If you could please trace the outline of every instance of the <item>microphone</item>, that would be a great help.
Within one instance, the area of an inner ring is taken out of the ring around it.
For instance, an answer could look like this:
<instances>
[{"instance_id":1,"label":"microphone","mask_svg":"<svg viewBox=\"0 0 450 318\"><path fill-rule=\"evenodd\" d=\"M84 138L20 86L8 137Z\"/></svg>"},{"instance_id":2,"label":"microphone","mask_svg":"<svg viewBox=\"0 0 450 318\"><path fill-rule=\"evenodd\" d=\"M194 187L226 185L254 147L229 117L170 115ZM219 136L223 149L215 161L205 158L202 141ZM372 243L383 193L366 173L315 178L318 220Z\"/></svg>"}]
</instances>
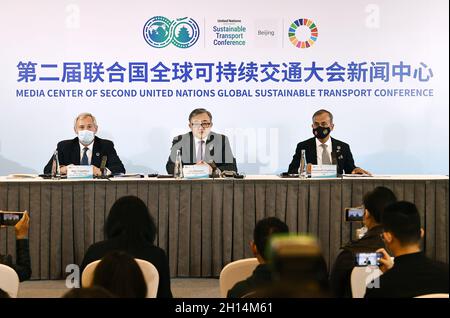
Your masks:
<instances>
[{"instance_id":1,"label":"microphone","mask_svg":"<svg viewBox=\"0 0 450 318\"><path fill-rule=\"evenodd\" d=\"M106 170L107 156L105 155L101 157L103 158L102 159L100 167L101 175L104 176L106 175Z\"/></svg>"},{"instance_id":2,"label":"microphone","mask_svg":"<svg viewBox=\"0 0 450 318\"><path fill-rule=\"evenodd\" d=\"M336 165L337 171L337 175L340 176L341 174L340 175L339 170L340 172L338 163L337 159L337 155L336 152L332 151L331 153L331 157L332 165Z\"/></svg>"},{"instance_id":3,"label":"microphone","mask_svg":"<svg viewBox=\"0 0 450 318\"><path fill-rule=\"evenodd\" d=\"M212 174L213 178L218 174L216 172L218 168L214 160L211 160L211 161L207 163L211 166L212 170Z\"/></svg>"}]
</instances>

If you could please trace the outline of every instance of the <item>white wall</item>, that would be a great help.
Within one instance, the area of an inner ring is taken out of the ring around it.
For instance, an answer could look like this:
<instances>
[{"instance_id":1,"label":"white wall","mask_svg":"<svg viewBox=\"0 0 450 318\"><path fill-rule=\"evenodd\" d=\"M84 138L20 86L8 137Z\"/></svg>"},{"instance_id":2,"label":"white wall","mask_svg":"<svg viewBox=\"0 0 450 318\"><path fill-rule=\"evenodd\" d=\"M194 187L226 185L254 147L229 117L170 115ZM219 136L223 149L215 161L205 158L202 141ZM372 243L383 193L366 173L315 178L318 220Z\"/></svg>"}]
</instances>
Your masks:
<instances>
[{"instance_id":1,"label":"white wall","mask_svg":"<svg viewBox=\"0 0 450 318\"><path fill-rule=\"evenodd\" d=\"M163 172L173 135L187 130L187 116L194 107L205 107L213 113L214 130L229 135L241 171L248 173L268 173L286 170L298 142L312 136L311 115L317 109L326 108L335 115L334 137L350 144L357 165L379 174L448 174L449 127L448 62L448 1L393 1L273 1L269 2L232 0L214 4L210 1L174 1L159 3L152 1L51 1L3 1L0 13L0 31L2 42L0 53L1 82L0 91L0 174L24 172L41 172L59 140L73 138L73 119L78 113L86 111L94 113L99 121L99 136L114 141L119 154L129 172ZM189 62L221 63L234 62L279 63L300 62L306 67L314 61L319 65L327 67L336 61L345 66L349 62L403 62L418 68L421 62L432 69L433 77L425 83L411 77L402 82L396 78L387 82L343 83L311 81L306 83L268 82L205 83L199 80L186 83L175 81L168 83L108 83L18 82L17 64L21 62L56 63L61 71L63 62L102 62L108 67L117 61L126 67L129 62L148 62L151 67L161 61L165 64ZM245 97L91 98L16 97L16 89L66 89L215 89L292 89L297 88L310 89L432 89L434 97L291 97L269 98ZM172 45L162 49L151 48L143 39L142 32L145 22L156 14L172 19L187 16L196 20L200 28L200 38L193 47L183 50ZM247 28L245 47L214 47L212 27L219 19L240 19ZM289 42L287 31L289 24L299 18L309 18L316 22L320 31L317 42L309 49L298 49ZM275 36L268 39L256 37L258 29L275 30Z\"/></svg>"}]
</instances>

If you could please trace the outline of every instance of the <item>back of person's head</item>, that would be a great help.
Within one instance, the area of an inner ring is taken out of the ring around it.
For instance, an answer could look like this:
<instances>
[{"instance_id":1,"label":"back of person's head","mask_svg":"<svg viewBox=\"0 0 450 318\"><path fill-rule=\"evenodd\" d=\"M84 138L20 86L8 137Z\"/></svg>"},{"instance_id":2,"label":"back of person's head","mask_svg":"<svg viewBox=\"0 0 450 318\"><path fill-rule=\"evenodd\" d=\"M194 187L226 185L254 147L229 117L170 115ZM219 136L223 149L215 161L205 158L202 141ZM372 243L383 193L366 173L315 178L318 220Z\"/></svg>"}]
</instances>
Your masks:
<instances>
[{"instance_id":1,"label":"back of person's head","mask_svg":"<svg viewBox=\"0 0 450 318\"><path fill-rule=\"evenodd\" d=\"M115 298L116 296L111 293L111 292L104 288L99 286L91 286L93 287L83 288L73 288L71 289L62 296L62 298Z\"/></svg>"},{"instance_id":2,"label":"back of person's head","mask_svg":"<svg viewBox=\"0 0 450 318\"><path fill-rule=\"evenodd\" d=\"M405 201L398 201L386 207L382 215L381 223L385 232L389 232L395 236L399 242L403 245L415 244L419 242L421 237L421 225L420 216L416 206L413 203Z\"/></svg>"},{"instance_id":3,"label":"back of person's head","mask_svg":"<svg viewBox=\"0 0 450 318\"><path fill-rule=\"evenodd\" d=\"M271 297L329 297L328 272L326 263L316 238L310 235L299 235L297 234L283 235L278 234L271 237L269 247L269 263L272 269L273 283L270 287L264 290Z\"/></svg>"},{"instance_id":4,"label":"back of person's head","mask_svg":"<svg viewBox=\"0 0 450 318\"><path fill-rule=\"evenodd\" d=\"M383 186L379 186L364 195L363 201L364 207L368 210L370 214L377 223L381 223L381 216L386 206L387 206L397 201L395 194L389 189Z\"/></svg>"},{"instance_id":5,"label":"back of person's head","mask_svg":"<svg viewBox=\"0 0 450 318\"><path fill-rule=\"evenodd\" d=\"M94 272L93 285L102 287L121 298L145 298L147 293L147 285L143 274L138 264L133 257L126 253L121 251L115 251L104 256L98 264Z\"/></svg>"},{"instance_id":6,"label":"back of person's head","mask_svg":"<svg viewBox=\"0 0 450 318\"><path fill-rule=\"evenodd\" d=\"M268 217L258 221L254 229L254 233L253 235L254 239L254 243L256 246L258 252L263 259L267 261L267 245L269 241L271 235L277 233L288 233L289 229L286 223L275 217Z\"/></svg>"},{"instance_id":7,"label":"back of person's head","mask_svg":"<svg viewBox=\"0 0 450 318\"><path fill-rule=\"evenodd\" d=\"M117 200L112 206L106 221L105 228L105 235L107 239L121 237L128 242L128 245L133 246L141 245L144 243L153 244L156 236L156 226L154 221L150 214L146 204L139 198L135 196L124 196Z\"/></svg>"}]
</instances>

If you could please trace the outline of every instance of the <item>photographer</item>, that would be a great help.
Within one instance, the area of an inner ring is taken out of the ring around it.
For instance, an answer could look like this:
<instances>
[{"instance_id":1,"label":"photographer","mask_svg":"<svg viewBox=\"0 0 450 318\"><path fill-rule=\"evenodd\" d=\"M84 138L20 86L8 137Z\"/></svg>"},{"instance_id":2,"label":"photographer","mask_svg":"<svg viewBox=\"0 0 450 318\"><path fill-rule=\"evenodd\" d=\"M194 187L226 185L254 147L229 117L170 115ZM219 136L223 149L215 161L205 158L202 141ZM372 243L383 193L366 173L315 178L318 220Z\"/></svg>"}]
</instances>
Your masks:
<instances>
[{"instance_id":1,"label":"photographer","mask_svg":"<svg viewBox=\"0 0 450 318\"><path fill-rule=\"evenodd\" d=\"M384 274L380 276L379 288L366 288L365 298L406 298L432 294L442 293L449 294L449 275L448 264L431 260L421 251L420 245L424 232L422 227L419 213L415 204L404 201L400 201L388 206L382 214L382 222L383 230L382 235L386 249L390 251L395 258L394 263L384 248L378 250L383 256L380 261L381 263L380 269Z\"/></svg>"},{"instance_id":2,"label":"photographer","mask_svg":"<svg viewBox=\"0 0 450 318\"><path fill-rule=\"evenodd\" d=\"M381 215L385 207L392 203L396 202L396 198L393 192L389 189L385 187L376 187L373 191L366 193L363 199L364 209L365 207L363 222L367 229L366 234L360 239L354 242L351 242L342 248L343 250L338 256L335 262L332 270L330 274L330 285L335 297L352 297L350 281L350 276L355 264L355 254L363 252L374 252L378 249L384 247L384 244L380 237L382 232L381 221Z\"/></svg>"},{"instance_id":3,"label":"photographer","mask_svg":"<svg viewBox=\"0 0 450 318\"><path fill-rule=\"evenodd\" d=\"M15 270L18 275L20 281L28 280L31 276L31 266L29 248L28 232L29 226L29 216L26 210L22 217L19 221L15 226L16 244L16 264L13 263L11 255L0 255L0 263L9 266Z\"/></svg>"}]
</instances>

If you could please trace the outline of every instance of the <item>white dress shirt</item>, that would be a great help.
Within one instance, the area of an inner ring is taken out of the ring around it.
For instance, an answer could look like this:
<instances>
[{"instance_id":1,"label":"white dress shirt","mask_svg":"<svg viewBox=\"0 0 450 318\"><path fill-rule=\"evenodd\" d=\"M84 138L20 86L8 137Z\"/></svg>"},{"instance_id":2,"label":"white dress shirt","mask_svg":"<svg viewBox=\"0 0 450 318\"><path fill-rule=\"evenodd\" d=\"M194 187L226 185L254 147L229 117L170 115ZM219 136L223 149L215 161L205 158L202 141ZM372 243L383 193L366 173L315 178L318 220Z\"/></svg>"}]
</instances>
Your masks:
<instances>
[{"instance_id":1,"label":"white dress shirt","mask_svg":"<svg viewBox=\"0 0 450 318\"><path fill-rule=\"evenodd\" d=\"M84 153L84 148L86 147L89 149L86 152L86 154L88 158L89 165L91 165L92 159L91 161L92 157L93 147L94 142L93 142L88 146L86 146L80 143L80 164Z\"/></svg>"},{"instance_id":2,"label":"white dress shirt","mask_svg":"<svg viewBox=\"0 0 450 318\"><path fill-rule=\"evenodd\" d=\"M322 159L323 147L321 146L322 144L316 137L315 139L316 143L317 161L317 165L322 165ZM332 162L331 156L332 148L332 144L331 137L324 143L327 145L327 149L328 155L330 158L330 162Z\"/></svg>"},{"instance_id":3,"label":"white dress shirt","mask_svg":"<svg viewBox=\"0 0 450 318\"><path fill-rule=\"evenodd\" d=\"M204 141L203 146L203 152L202 157L203 155L203 160L205 160L205 153L206 145L206 141L208 137L208 135L201 139L200 139L194 136L195 155L197 156L198 150L199 145L200 147L200 141L202 140ZM197 162L200 161L201 158L196 158Z\"/></svg>"}]
</instances>

